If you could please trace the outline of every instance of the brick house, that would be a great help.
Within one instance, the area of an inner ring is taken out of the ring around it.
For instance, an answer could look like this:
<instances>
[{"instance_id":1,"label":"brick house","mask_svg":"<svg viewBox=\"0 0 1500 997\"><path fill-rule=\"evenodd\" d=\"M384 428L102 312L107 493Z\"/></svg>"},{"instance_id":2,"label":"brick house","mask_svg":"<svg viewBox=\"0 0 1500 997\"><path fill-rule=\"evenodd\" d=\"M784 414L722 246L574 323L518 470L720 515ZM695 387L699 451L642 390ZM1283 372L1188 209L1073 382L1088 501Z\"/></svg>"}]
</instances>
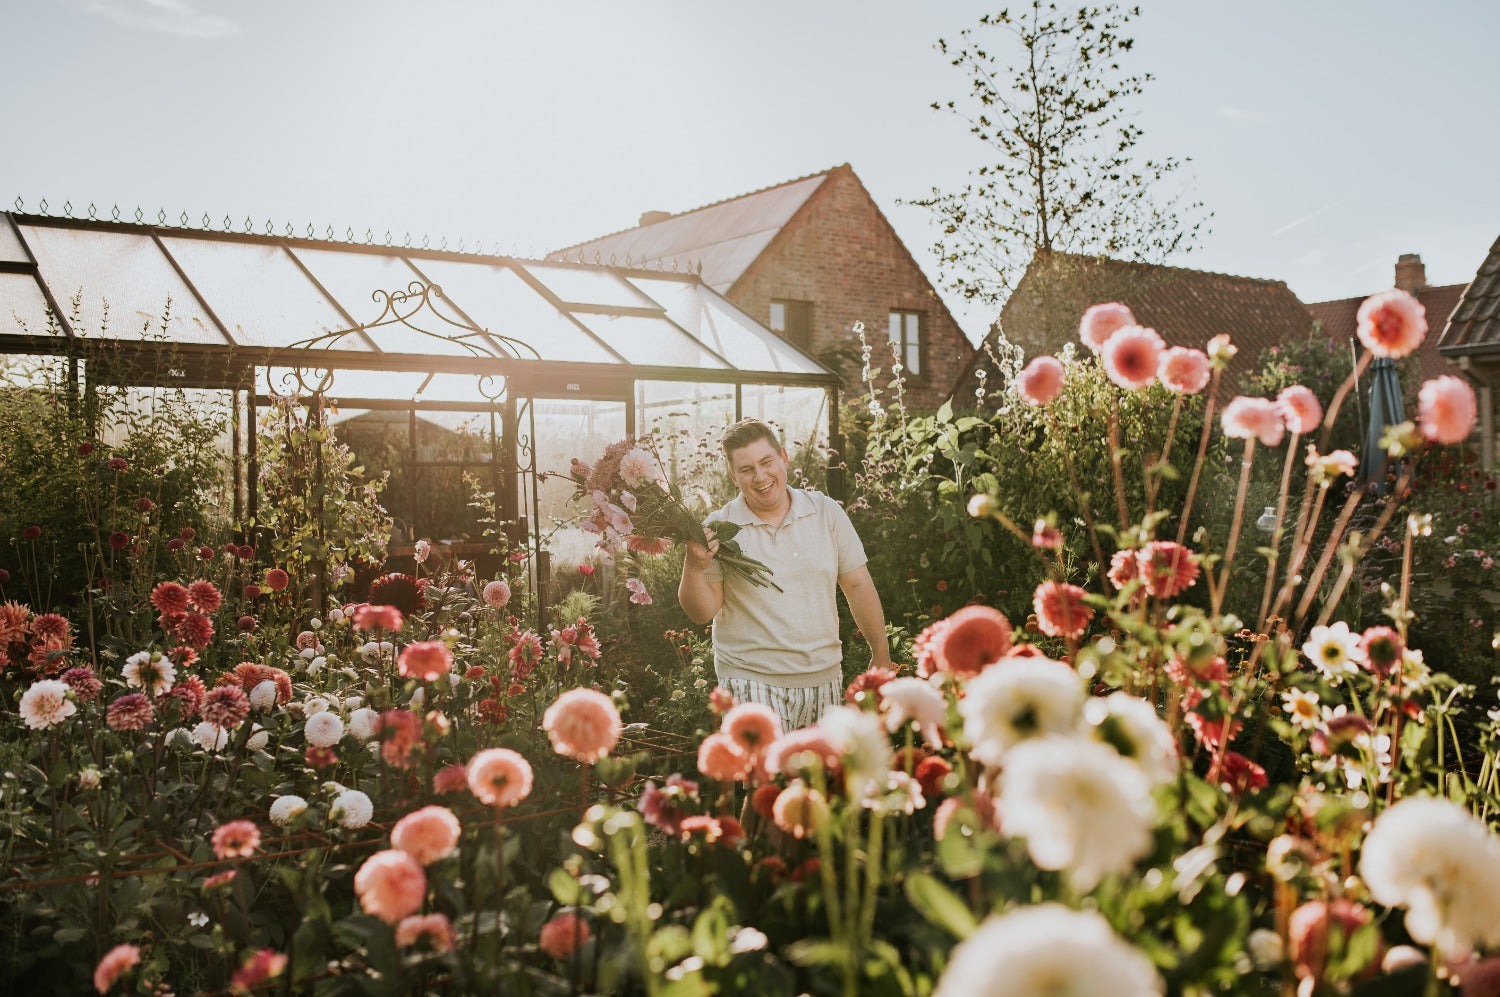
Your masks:
<instances>
[{"instance_id":1,"label":"brick house","mask_svg":"<svg viewBox=\"0 0 1500 997\"><path fill-rule=\"evenodd\" d=\"M1439 354L1459 369L1475 388L1478 405L1478 422L1477 431L1481 463L1488 469L1496 469L1500 454L1497 445L1497 389L1500 385L1500 239L1497 239L1471 282L1464 286L1460 297L1438 339ZM1434 324L1430 327L1435 331L1441 327Z\"/></svg>"},{"instance_id":2,"label":"brick house","mask_svg":"<svg viewBox=\"0 0 1500 997\"><path fill-rule=\"evenodd\" d=\"M616 263L700 272L703 281L750 315L842 374L849 391L860 391L859 343L852 329L863 321L869 342L890 341L898 351L907 370L907 403L916 410L931 411L948 398L955 376L973 353L971 345L928 279L850 166L846 165L680 213L647 211L636 227L556 251L548 259ZM876 353L875 364L890 369L889 354Z\"/></svg>"},{"instance_id":3,"label":"brick house","mask_svg":"<svg viewBox=\"0 0 1500 997\"><path fill-rule=\"evenodd\" d=\"M1226 388L1233 385L1241 373L1255 367L1263 349L1311 336L1313 318L1284 282L1098 257L1055 253L1031 263L1007 301L994 327L951 387L956 403L973 404L978 369L985 369L988 390L1002 388L989 351L1000 332L1023 349L1027 358L1059 351L1066 343L1078 343L1078 321L1087 306L1116 300L1129 306L1140 324L1155 329L1168 344L1202 349L1213 336L1226 332L1239 350L1222 383Z\"/></svg>"},{"instance_id":4,"label":"brick house","mask_svg":"<svg viewBox=\"0 0 1500 997\"><path fill-rule=\"evenodd\" d=\"M1457 306L1467 284L1429 286L1426 280L1425 267L1418 254L1401 254L1395 265L1395 287L1412 293L1424 306L1430 333L1415 355L1417 362L1416 373L1422 381L1445 374L1458 375L1460 371L1439 352L1439 338ZM1306 308L1320 324L1323 334L1339 341L1349 341L1355 339L1358 308L1368 295L1306 304Z\"/></svg>"}]
</instances>

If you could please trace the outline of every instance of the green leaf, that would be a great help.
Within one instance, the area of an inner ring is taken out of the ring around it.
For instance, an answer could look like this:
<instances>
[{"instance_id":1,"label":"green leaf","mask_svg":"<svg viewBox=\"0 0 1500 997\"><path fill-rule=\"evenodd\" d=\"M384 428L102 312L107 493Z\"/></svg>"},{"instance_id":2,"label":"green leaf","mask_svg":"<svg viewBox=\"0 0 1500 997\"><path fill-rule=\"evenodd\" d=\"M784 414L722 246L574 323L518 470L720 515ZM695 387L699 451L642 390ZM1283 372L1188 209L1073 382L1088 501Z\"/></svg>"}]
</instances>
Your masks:
<instances>
[{"instance_id":1,"label":"green leaf","mask_svg":"<svg viewBox=\"0 0 1500 997\"><path fill-rule=\"evenodd\" d=\"M806 967L821 965L835 966L841 964L845 958L845 948L829 939L803 939L790 944L786 950L787 958L796 965Z\"/></svg>"},{"instance_id":2,"label":"green leaf","mask_svg":"<svg viewBox=\"0 0 1500 997\"><path fill-rule=\"evenodd\" d=\"M960 940L966 939L977 927L977 922L973 914L962 900L944 884L928 873L918 872L908 876L904 885L906 896L927 921L945 930Z\"/></svg>"},{"instance_id":3,"label":"green leaf","mask_svg":"<svg viewBox=\"0 0 1500 997\"><path fill-rule=\"evenodd\" d=\"M579 883L577 879L562 868L554 868L548 878L548 885L555 900L563 906L579 906L587 903L589 899L588 891Z\"/></svg>"}]
</instances>

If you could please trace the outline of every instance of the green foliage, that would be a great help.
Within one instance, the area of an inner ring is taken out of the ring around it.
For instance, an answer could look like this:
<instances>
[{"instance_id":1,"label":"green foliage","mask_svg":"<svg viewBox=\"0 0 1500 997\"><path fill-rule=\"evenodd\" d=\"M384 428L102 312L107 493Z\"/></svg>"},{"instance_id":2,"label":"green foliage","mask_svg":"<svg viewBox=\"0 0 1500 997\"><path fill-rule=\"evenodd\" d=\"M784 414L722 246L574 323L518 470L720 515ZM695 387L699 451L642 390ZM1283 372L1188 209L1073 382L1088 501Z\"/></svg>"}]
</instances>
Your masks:
<instances>
[{"instance_id":1,"label":"green foliage","mask_svg":"<svg viewBox=\"0 0 1500 997\"><path fill-rule=\"evenodd\" d=\"M385 478L365 479L352 451L340 443L324 409L308 409L295 399L283 399L265 413L259 431L258 453L261 462L259 518L251 525L265 538L272 563L286 570L295 584L330 596L352 581L361 568L370 569L383 563L391 533L392 520L379 501Z\"/></svg>"}]
</instances>

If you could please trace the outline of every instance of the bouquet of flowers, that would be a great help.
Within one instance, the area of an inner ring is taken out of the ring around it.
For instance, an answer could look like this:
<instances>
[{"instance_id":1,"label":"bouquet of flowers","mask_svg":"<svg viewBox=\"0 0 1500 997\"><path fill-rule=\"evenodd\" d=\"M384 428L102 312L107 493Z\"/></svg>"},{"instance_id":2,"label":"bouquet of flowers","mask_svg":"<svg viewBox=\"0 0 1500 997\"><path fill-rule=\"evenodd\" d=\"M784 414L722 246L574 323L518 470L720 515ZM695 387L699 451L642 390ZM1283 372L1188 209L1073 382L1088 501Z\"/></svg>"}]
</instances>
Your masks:
<instances>
[{"instance_id":1,"label":"bouquet of flowers","mask_svg":"<svg viewBox=\"0 0 1500 997\"><path fill-rule=\"evenodd\" d=\"M684 505L679 488L666 477L649 438L638 442L632 436L610 445L592 466L574 457L569 473L578 487L574 500L589 502L592 508L581 528L600 535L600 546L608 550L628 550L654 556L664 553L676 541L704 543L704 524ZM732 523L716 521L707 524L718 542L715 558L729 571L757 586L770 586L782 592L773 580L770 567L744 553L735 538L741 527Z\"/></svg>"}]
</instances>

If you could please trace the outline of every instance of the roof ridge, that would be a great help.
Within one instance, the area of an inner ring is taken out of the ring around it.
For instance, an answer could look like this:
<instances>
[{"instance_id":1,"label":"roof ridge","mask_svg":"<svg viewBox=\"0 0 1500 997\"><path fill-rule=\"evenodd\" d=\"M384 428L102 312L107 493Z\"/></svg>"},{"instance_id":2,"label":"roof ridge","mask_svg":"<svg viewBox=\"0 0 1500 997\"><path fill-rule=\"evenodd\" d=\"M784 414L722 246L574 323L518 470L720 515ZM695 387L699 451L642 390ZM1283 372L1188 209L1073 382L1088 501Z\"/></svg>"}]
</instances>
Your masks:
<instances>
[{"instance_id":1,"label":"roof ridge","mask_svg":"<svg viewBox=\"0 0 1500 997\"><path fill-rule=\"evenodd\" d=\"M1323 305L1340 304L1350 302L1362 301L1380 291L1373 291L1365 294L1313 302L1303 302L1308 307ZM1467 282L1457 282L1452 284L1440 285L1426 285L1413 294L1420 296L1424 293L1450 290L1467 286Z\"/></svg>"},{"instance_id":2,"label":"roof ridge","mask_svg":"<svg viewBox=\"0 0 1500 997\"><path fill-rule=\"evenodd\" d=\"M683 217L698 212L801 182L821 176L825 177L840 169L851 168L847 162L832 167L710 202L678 212L670 213L668 217L652 224L659 224L664 221ZM551 251L548 255L562 255L592 243L604 240L646 227L638 224L600 235Z\"/></svg>"},{"instance_id":3,"label":"roof ridge","mask_svg":"<svg viewBox=\"0 0 1500 997\"><path fill-rule=\"evenodd\" d=\"M1084 261L1096 263L1100 262L1148 268L1154 270L1168 270L1201 275L1225 278L1232 280L1286 287L1286 281L1274 278L1257 277L1169 264L1124 259L1102 255L1067 252L1059 252L1055 254Z\"/></svg>"}]
</instances>

